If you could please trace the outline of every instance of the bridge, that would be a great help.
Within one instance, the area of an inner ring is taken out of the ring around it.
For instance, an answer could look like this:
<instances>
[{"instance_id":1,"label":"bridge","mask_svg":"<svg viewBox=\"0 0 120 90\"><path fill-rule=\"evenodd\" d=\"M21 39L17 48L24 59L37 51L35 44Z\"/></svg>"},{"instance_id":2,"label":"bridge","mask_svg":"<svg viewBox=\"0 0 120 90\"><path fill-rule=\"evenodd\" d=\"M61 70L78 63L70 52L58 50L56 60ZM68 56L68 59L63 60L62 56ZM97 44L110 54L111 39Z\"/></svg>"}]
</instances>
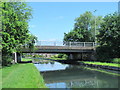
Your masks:
<instances>
[{"instance_id":1,"label":"bridge","mask_svg":"<svg viewBox=\"0 0 120 90\"><path fill-rule=\"evenodd\" d=\"M30 49L26 48L22 49L22 53L32 53L30 52L35 53L63 53L67 54L69 59L83 59L84 56L84 58L87 57L86 59L95 59L93 55L94 55L95 47L96 46L95 42L64 42L48 41L38 41L35 45L36 49L32 51ZM20 58L20 54L16 55L18 56L18 59L20 59L19 56Z\"/></svg>"},{"instance_id":2,"label":"bridge","mask_svg":"<svg viewBox=\"0 0 120 90\"><path fill-rule=\"evenodd\" d=\"M32 52L37 53L74 53L89 52L93 52L95 48L95 43L93 42L68 42L62 43L64 42L47 42L46 40L46 44L44 40L43 42L41 41L40 41L36 43L35 46L37 49ZM25 53L29 53L30 51L30 49L23 49L22 52Z\"/></svg>"}]
</instances>

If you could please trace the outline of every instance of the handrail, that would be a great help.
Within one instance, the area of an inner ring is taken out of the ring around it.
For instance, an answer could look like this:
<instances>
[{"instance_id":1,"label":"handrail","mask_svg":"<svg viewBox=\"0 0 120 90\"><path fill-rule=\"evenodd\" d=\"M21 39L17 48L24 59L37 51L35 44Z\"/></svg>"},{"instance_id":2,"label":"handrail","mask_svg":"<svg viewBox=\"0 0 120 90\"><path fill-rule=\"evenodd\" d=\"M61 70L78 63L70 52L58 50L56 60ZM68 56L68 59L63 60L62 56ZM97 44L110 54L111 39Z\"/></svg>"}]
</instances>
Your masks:
<instances>
[{"instance_id":1,"label":"handrail","mask_svg":"<svg viewBox=\"0 0 120 90\"><path fill-rule=\"evenodd\" d=\"M55 41L39 41L34 45L39 46L61 46L74 47L95 47L97 44L94 42L69 42Z\"/></svg>"}]
</instances>

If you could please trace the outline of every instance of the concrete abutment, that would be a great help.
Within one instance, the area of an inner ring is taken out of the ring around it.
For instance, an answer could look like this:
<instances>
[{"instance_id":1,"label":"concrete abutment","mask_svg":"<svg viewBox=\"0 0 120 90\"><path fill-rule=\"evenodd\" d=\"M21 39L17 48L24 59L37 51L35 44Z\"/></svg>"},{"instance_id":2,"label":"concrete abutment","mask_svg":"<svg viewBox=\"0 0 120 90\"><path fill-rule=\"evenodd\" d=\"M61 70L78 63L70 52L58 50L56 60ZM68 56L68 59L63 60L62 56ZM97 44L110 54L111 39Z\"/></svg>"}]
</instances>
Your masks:
<instances>
[{"instance_id":1,"label":"concrete abutment","mask_svg":"<svg viewBox=\"0 0 120 90\"><path fill-rule=\"evenodd\" d=\"M68 55L68 59L71 60L96 60L95 55L95 53L93 52L89 53L70 53L66 55Z\"/></svg>"}]
</instances>

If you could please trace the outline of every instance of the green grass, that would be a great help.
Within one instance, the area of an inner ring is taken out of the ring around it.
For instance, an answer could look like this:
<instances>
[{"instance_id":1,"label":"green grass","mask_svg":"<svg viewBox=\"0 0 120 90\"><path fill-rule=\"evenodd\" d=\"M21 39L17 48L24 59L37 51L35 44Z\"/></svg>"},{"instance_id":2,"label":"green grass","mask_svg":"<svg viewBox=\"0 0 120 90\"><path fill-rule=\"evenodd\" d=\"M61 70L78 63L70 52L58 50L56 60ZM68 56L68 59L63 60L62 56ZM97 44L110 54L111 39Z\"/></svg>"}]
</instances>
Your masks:
<instances>
[{"instance_id":1,"label":"green grass","mask_svg":"<svg viewBox=\"0 0 120 90\"><path fill-rule=\"evenodd\" d=\"M32 59L24 58L22 58L22 61L32 61Z\"/></svg>"},{"instance_id":2,"label":"green grass","mask_svg":"<svg viewBox=\"0 0 120 90\"><path fill-rule=\"evenodd\" d=\"M64 58L57 58L53 57L55 58L50 58L48 59L59 60L67 60Z\"/></svg>"},{"instance_id":3,"label":"green grass","mask_svg":"<svg viewBox=\"0 0 120 90\"><path fill-rule=\"evenodd\" d=\"M120 67L120 64L112 63L99 62L92 62L86 61L82 61L83 63L88 64L100 65L109 66Z\"/></svg>"},{"instance_id":4,"label":"green grass","mask_svg":"<svg viewBox=\"0 0 120 90\"><path fill-rule=\"evenodd\" d=\"M44 81L42 77L37 69L34 65L35 64L29 63L27 64L16 64L9 67L5 67L1 69L0 68L0 72L2 69L2 88L46 88Z\"/></svg>"},{"instance_id":5,"label":"green grass","mask_svg":"<svg viewBox=\"0 0 120 90\"><path fill-rule=\"evenodd\" d=\"M1 90L2 86L2 70L0 68L0 90Z\"/></svg>"},{"instance_id":6,"label":"green grass","mask_svg":"<svg viewBox=\"0 0 120 90\"><path fill-rule=\"evenodd\" d=\"M102 70L96 69L85 67L86 69L96 71L108 74L113 75L120 76L120 74L116 73L114 73Z\"/></svg>"}]
</instances>

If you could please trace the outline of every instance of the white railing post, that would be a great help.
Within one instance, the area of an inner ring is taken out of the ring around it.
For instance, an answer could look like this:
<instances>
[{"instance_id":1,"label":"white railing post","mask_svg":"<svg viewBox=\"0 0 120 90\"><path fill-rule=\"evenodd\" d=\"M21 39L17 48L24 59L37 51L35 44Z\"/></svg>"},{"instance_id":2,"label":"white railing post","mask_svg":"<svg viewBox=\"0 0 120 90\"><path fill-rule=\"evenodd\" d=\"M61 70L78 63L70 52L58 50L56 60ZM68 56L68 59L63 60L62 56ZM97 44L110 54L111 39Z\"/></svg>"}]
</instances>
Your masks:
<instances>
[{"instance_id":1,"label":"white railing post","mask_svg":"<svg viewBox=\"0 0 120 90\"><path fill-rule=\"evenodd\" d=\"M71 46L71 41L70 43L70 48Z\"/></svg>"},{"instance_id":2,"label":"white railing post","mask_svg":"<svg viewBox=\"0 0 120 90\"><path fill-rule=\"evenodd\" d=\"M95 47L97 44L94 42L70 42L72 41L68 42L65 42L64 45L63 45L63 41L62 43L57 41L38 41L38 43L37 41L35 45L40 46L47 46L45 45L49 46L47 45L52 46L50 45L54 46L52 45L57 46L62 46L67 45L65 46L72 47ZM52 43L51 44L51 42L52 42Z\"/></svg>"},{"instance_id":3,"label":"white railing post","mask_svg":"<svg viewBox=\"0 0 120 90\"><path fill-rule=\"evenodd\" d=\"M85 46L85 41L84 43L84 48Z\"/></svg>"},{"instance_id":4,"label":"white railing post","mask_svg":"<svg viewBox=\"0 0 120 90\"><path fill-rule=\"evenodd\" d=\"M93 41L93 43L93 48L95 45Z\"/></svg>"},{"instance_id":5,"label":"white railing post","mask_svg":"<svg viewBox=\"0 0 120 90\"><path fill-rule=\"evenodd\" d=\"M17 63L17 55L15 51L14 55L15 53L14 60L15 58L15 63Z\"/></svg>"}]
</instances>

